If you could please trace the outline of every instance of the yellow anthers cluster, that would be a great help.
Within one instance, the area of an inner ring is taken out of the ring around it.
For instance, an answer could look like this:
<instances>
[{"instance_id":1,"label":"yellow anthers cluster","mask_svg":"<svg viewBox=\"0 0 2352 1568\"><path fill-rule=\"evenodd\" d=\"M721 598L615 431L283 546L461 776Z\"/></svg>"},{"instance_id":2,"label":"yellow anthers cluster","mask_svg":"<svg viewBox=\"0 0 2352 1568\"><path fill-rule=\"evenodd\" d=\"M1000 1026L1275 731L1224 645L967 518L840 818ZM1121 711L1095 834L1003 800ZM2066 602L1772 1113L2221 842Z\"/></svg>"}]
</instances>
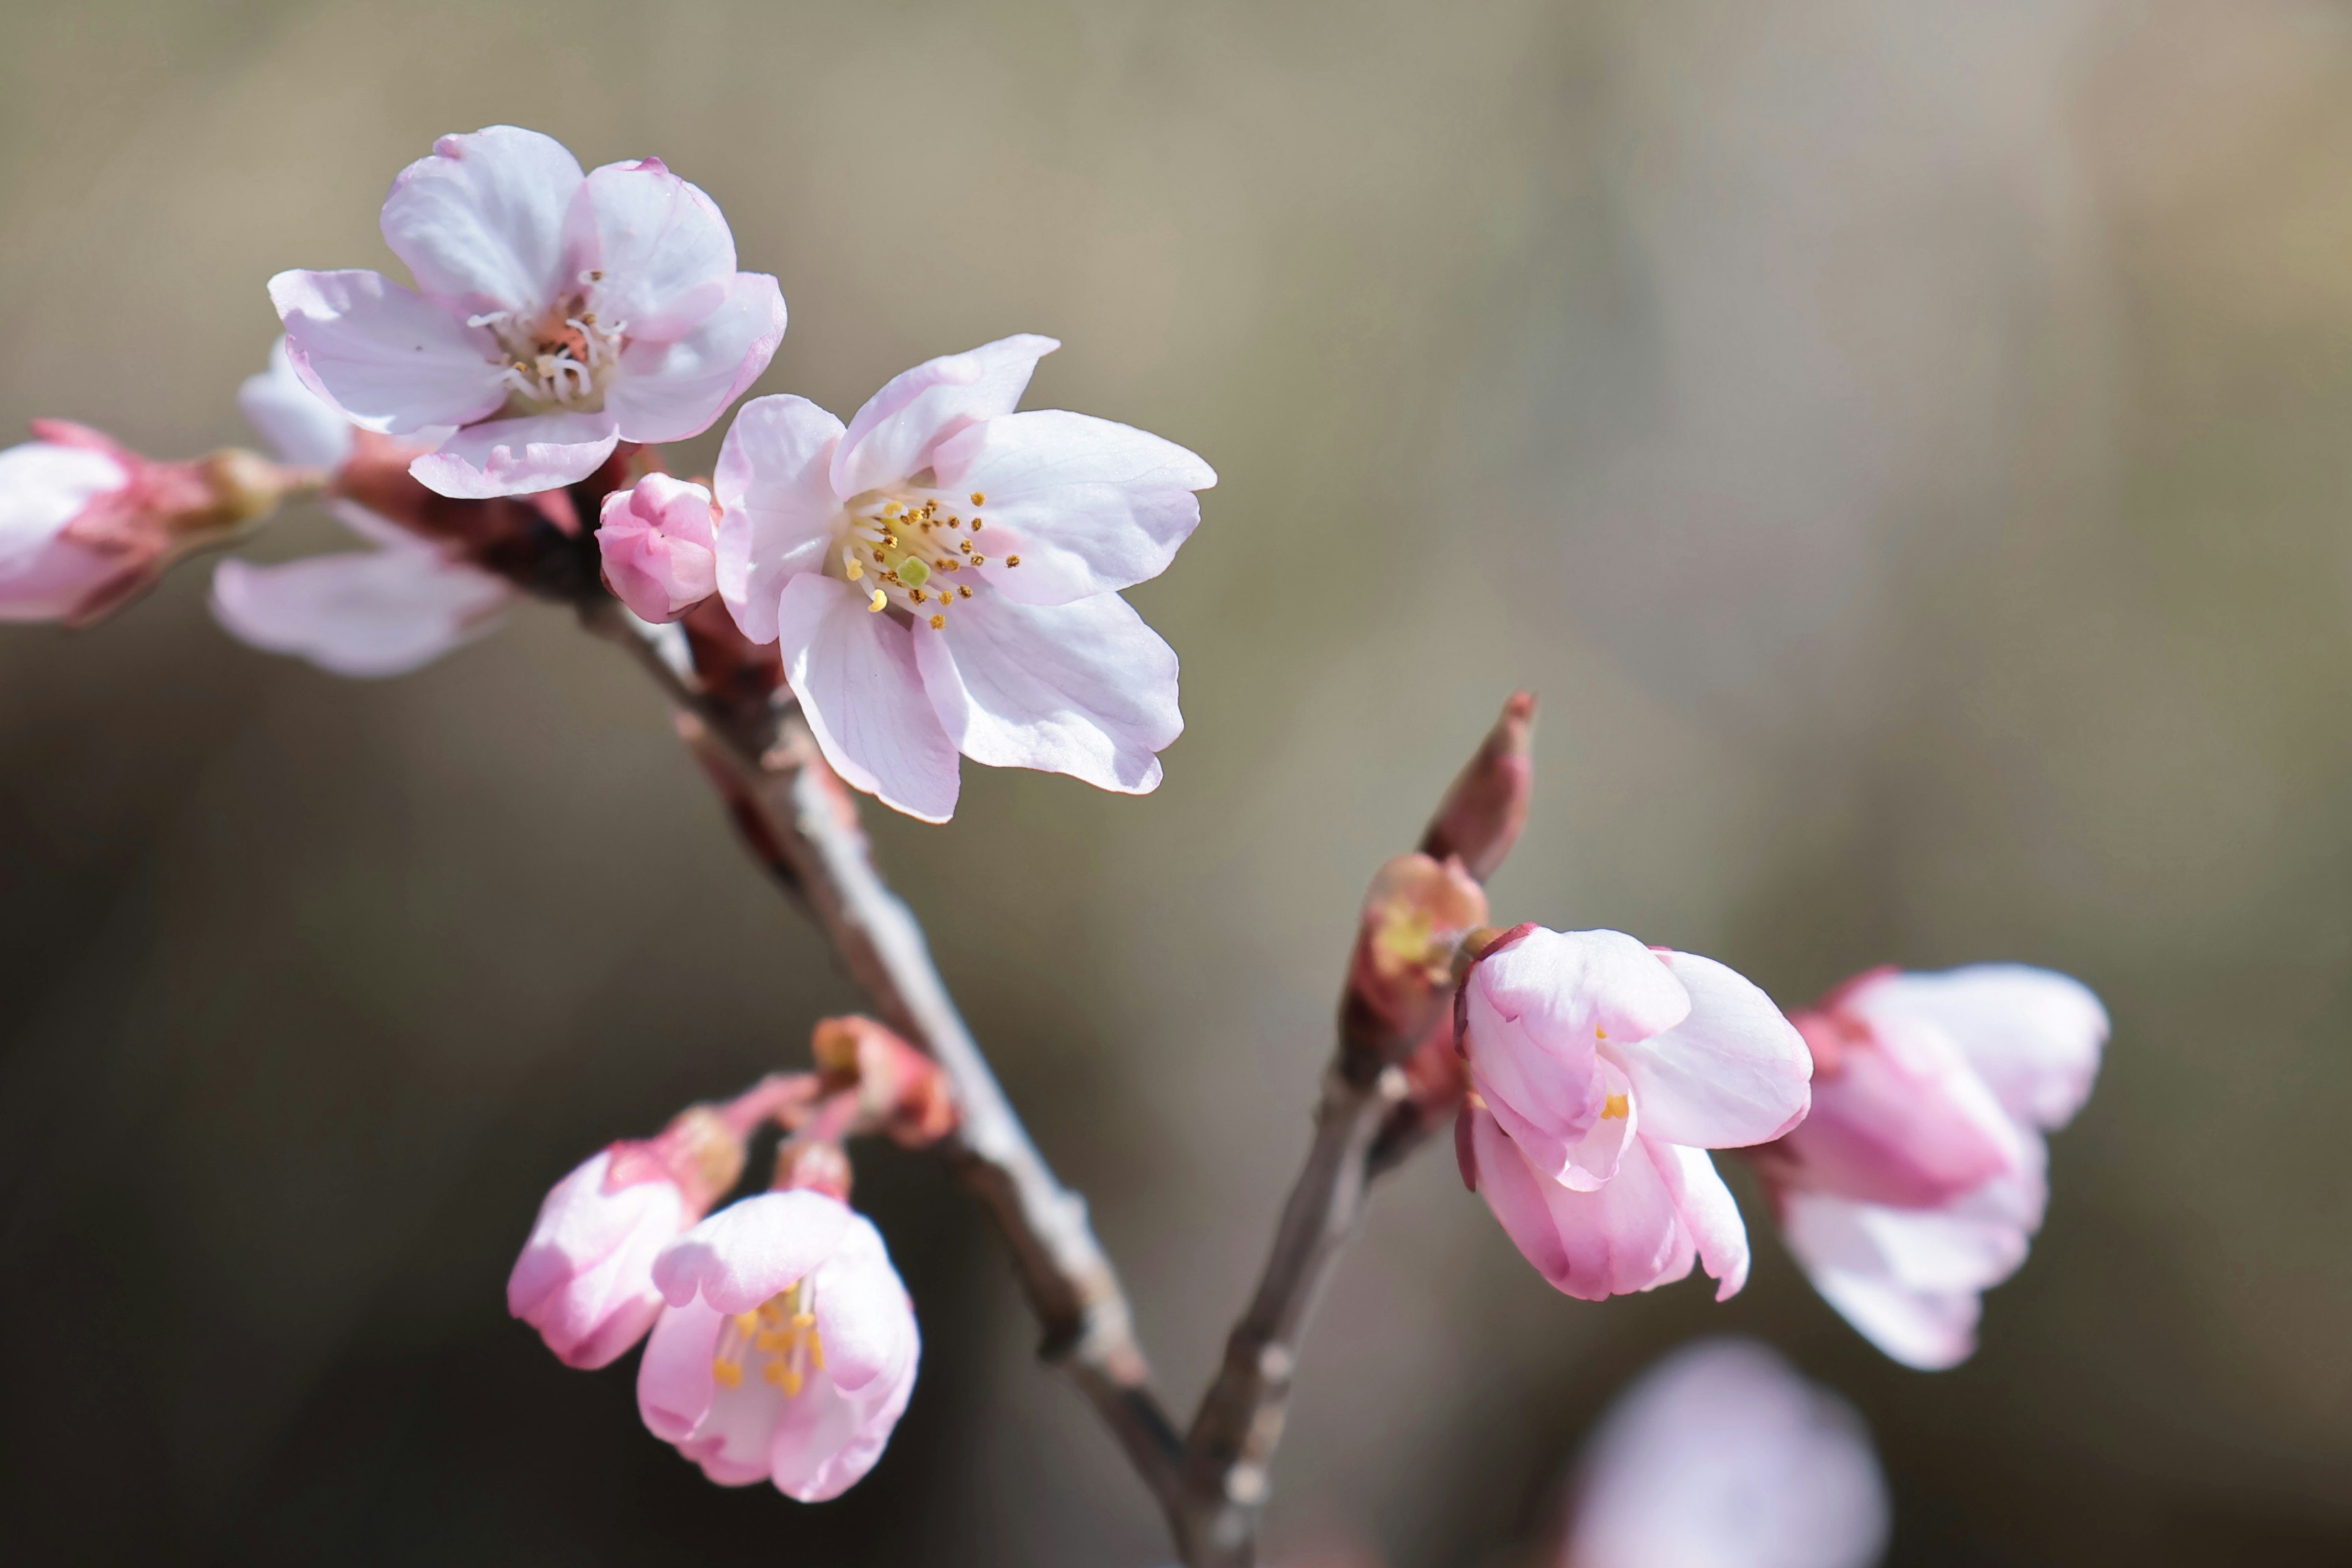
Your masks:
<instances>
[{"instance_id":1,"label":"yellow anthers cluster","mask_svg":"<svg viewBox=\"0 0 2352 1568\"><path fill-rule=\"evenodd\" d=\"M714 1380L727 1389L741 1387L747 1363L757 1363L759 1378L792 1398L803 1392L812 1373L824 1370L824 1352L813 1309L813 1294L804 1281L770 1299L756 1310L731 1315L722 1327L711 1370Z\"/></svg>"},{"instance_id":2,"label":"yellow anthers cluster","mask_svg":"<svg viewBox=\"0 0 2352 1568\"><path fill-rule=\"evenodd\" d=\"M867 609L877 614L896 604L913 612L934 630L945 630L946 617L931 605L943 607L975 598L975 587L962 581L951 584L935 581L940 575L985 566L990 559L967 538L956 538L950 552L947 533L962 530L967 522L975 535L984 521L944 510L940 497L919 500L889 499L866 511L851 511L841 546L841 576L851 583L877 582L867 594ZM984 503L984 492L973 491L970 497L974 506ZM1004 564L1018 565L1018 557L1009 557Z\"/></svg>"}]
</instances>

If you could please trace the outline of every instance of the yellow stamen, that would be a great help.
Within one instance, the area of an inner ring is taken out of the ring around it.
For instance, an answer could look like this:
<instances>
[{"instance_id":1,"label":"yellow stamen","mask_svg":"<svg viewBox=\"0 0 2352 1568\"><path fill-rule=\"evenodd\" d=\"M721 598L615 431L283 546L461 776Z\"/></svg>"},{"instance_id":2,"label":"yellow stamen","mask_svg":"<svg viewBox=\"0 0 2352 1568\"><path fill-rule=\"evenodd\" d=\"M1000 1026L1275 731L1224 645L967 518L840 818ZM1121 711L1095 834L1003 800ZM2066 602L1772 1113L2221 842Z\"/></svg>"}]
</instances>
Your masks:
<instances>
[{"instance_id":1,"label":"yellow stamen","mask_svg":"<svg viewBox=\"0 0 2352 1568\"><path fill-rule=\"evenodd\" d=\"M724 1360L714 1360L711 1370L714 1380L723 1386L731 1389L739 1387L742 1380L742 1370L740 1363Z\"/></svg>"},{"instance_id":2,"label":"yellow stamen","mask_svg":"<svg viewBox=\"0 0 2352 1568\"><path fill-rule=\"evenodd\" d=\"M933 630L943 630L945 624L944 615L934 614L929 618L929 625Z\"/></svg>"},{"instance_id":3,"label":"yellow stamen","mask_svg":"<svg viewBox=\"0 0 2352 1568\"><path fill-rule=\"evenodd\" d=\"M1018 554L1007 556L1005 564L1009 567L1017 567L1021 563Z\"/></svg>"},{"instance_id":4,"label":"yellow stamen","mask_svg":"<svg viewBox=\"0 0 2352 1568\"><path fill-rule=\"evenodd\" d=\"M1630 1114L1629 1096L1623 1094L1610 1094L1606 1100L1602 1114L1603 1119L1627 1119Z\"/></svg>"},{"instance_id":5,"label":"yellow stamen","mask_svg":"<svg viewBox=\"0 0 2352 1568\"><path fill-rule=\"evenodd\" d=\"M877 588L872 593L868 604L869 613L878 613L886 607L887 603L887 595L883 590Z\"/></svg>"},{"instance_id":6,"label":"yellow stamen","mask_svg":"<svg viewBox=\"0 0 2352 1568\"><path fill-rule=\"evenodd\" d=\"M853 558L845 563L845 575L851 581L859 580L864 574L864 568L862 563Z\"/></svg>"},{"instance_id":7,"label":"yellow stamen","mask_svg":"<svg viewBox=\"0 0 2352 1568\"><path fill-rule=\"evenodd\" d=\"M983 493L978 490L970 493L970 500L971 504L978 506L985 504L985 497Z\"/></svg>"}]
</instances>

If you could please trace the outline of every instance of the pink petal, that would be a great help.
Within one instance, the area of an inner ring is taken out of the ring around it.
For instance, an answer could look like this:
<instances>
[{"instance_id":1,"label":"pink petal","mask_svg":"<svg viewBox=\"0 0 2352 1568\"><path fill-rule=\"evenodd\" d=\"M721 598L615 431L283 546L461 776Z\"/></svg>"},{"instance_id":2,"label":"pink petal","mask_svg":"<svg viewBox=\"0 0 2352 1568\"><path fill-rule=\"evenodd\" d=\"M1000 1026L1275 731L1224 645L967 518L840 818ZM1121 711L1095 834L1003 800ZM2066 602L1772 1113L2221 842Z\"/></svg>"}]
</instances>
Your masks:
<instances>
[{"instance_id":1,"label":"pink petal","mask_svg":"<svg viewBox=\"0 0 2352 1568\"><path fill-rule=\"evenodd\" d=\"M700 1302L666 1309L653 1329L638 1369L638 1398L641 1415L653 1434L673 1444L688 1440L710 1413L716 1385L710 1370L724 1319L720 1312Z\"/></svg>"},{"instance_id":2,"label":"pink petal","mask_svg":"<svg viewBox=\"0 0 2352 1568\"><path fill-rule=\"evenodd\" d=\"M1643 1144L1708 1275L1720 1282L1716 1300L1724 1300L1738 1293L1747 1281L1750 1266L1750 1249L1744 1224L1733 1196L1704 1151L1645 1138Z\"/></svg>"},{"instance_id":3,"label":"pink petal","mask_svg":"<svg viewBox=\"0 0 2352 1568\"><path fill-rule=\"evenodd\" d=\"M748 1311L812 1274L835 1249L853 1217L848 1208L837 1200L805 1190L765 1193L740 1201L706 1218L666 1248L653 1268L654 1282L673 1307L681 1307L698 1299L724 1313Z\"/></svg>"},{"instance_id":4,"label":"pink petal","mask_svg":"<svg viewBox=\"0 0 2352 1568\"><path fill-rule=\"evenodd\" d=\"M1889 974L1856 993L1845 1005L1874 1024L1900 1017L1927 1019L1951 1037L2011 1116L2049 1130L2063 1126L2079 1110L2094 1083L2110 1026L2105 1010L2091 990L2065 975L2020 964L1982 964L1936 973Z\"/></svg>"},{"instance_id":5,"label":"pink petal","mask_svg":"<svg viewBox=\"0 0 2352 1568\"><path fill-rule=\"evenodd\" d=\"M98 448L36 440L0 450L0 574L26 569L95 500L127 487L132 477L121 461Z\"/></svg>"},{"instance_id":6,"label":"pink petal","mask_svg":"<svg viewBox=\"0 0 2352 1568\"><path fill-rule=\"evenodd\" d=\"M1646 1133L1660 1140L1702 1148L1737 1147L1770 1141L1802 1119L1808 1105L1811 1058L1801 1037L1767 995L1735 972L1709 959L1675 952L1670 968L1691 997L1690 1016L1673 1028L1646 1038L1620 1038L1613 1030L1601 1050L1620 1063L1633 1080Z\"/></svg>"},{"instance_id":7,"label":"pink petal","mask_svg":"<svg viewBox=\"0 0 2352 1568\"><path fill-rule=\"evenodd\" d=\"M887 614L869 613L866 601L847 584L814 574L791 576L780 596L777 613L778 642L790 684L828 763L852 787L873 794L891 807L926 821L945 822L952 814L959 789L958 755L927 698L908 629Z\"/></svg>"},{"instance_id":8,"label":"pink petal","mask_svg":"<svg viewBox=\"0 0 2352 1568\"><path fill-rule=\"evenodd\" d=\"M1107 594L1063 605L1030 607L987 593L948 609L943 630L917 622L913 650L939 722L956 748L980 763L1065 773L1107 790L1132 794L1150 792L1161 779L1158 752L1181 734L1177 656L1121 598Z\"/></svg>"},{"instance_id":9,"label":"pink petal","mask_svg":"<svg viewBox=\"0 0 2352 1568\"><path fill-rule=\"evenodd\" d=\"M724 440L713 486L723 514L717 536L717 589L744 635L759 644L776 640L776 607L787 579L798 574L823 571L841 509L829 482L829 460L844 428L835 417L802 397L778 395L755 400L740 408Z\"/></svg>"},{"instance_id":10,"label":"pink petal","mask_svg":"<svg viewBox=\"0 0 2352 1568\"><path fill-rule=\"evenodd\" d=\"M1622 1073L1601 1060L1587 1042L1581 1053L1548 1051L1529 1039L1522 1020L1505 1021L1495 1010L1491 999L1474 984L1464 996L1465 1038L1473 1087L1528 1163L1546 1177L1576 1190L1591 1191L1614 1175L1634 1129L1635 1106ZM1624 1095L1621 1116L1605 1116L1612 1094Z\"/></svg>"},{"instance_id":11,"label":"pink petal","mask_svg":"<svg viewBox=\"0 0 2352 1568\"><path fill-rule=\"evenodd\" d=\"M1475 966L1472 981L1503 1017L1520 1021L1531 1039L1550 1051L1581 1053L1600 1039L1613 1042L1649 1037L1682 1023L1693 1004L1677 976L1652 952L1631 936L1610 931L1559 932L1538 928Z\"/></svg>"},{"instance_id":12,"label":"pink petal","mask_svg":"<svg viewBox=\"0 0 2352 1568\"><path fill-rule=\"evenodd\" d=\"M940 489L985 494L980 510L990 533L992 563L980 570L996 590L1023 603L1050 605L1120 590L1160 574L1200 521L1196 491L1214 485L1215 472L1193 453L1157 437L1108 421L1060 411L1035 411L989 418L939 444L932 459ZM1002 563L1015 554L1023 564L1009 569Z\"/></svg>"},{"instance_id":13,"label":"pink petal","mask_svg":"<svg viewBox=\"0 0 2352 1568\"><path fill-rule=\"evenodd\" d=\"M1860 1418L1843 1401L1800 1378L1777 1354L1752 1342L1725 1339L1687 1345L1654 1365L1621 1395L1587 1441L1565 1561L1580 1568L1869 1568L1885 1549L1891 1513L1886 1485Z\"/></svg>"},{"instance_id":14,"label":"pink petal","mask_svg":"<svg viewBox=\"0 0 2352 1568\"><path fill-rule=\"evenodd\" d=\"M639 618L655 624L675 619L715 593L714 531L711 494L700 486L679 481L665 474L650 474L628 489L608 492L603 503L595 536L606 584Z\"/></svg>"},{"instance_id":15,"label":"pink petal","mask_svg":"<svg viewBox=\"0 0 2352 1568\"><path fill-rule=\"evenodd\" d=\"M1682 1227L1673 1196L1651 1159L1645 1140L1635 1139L1615 1177L1594 1192L1573 1192L1548 1179L1525 1159L1489 1115L1476 1114L1472 1129L1481 1194L1520 1250L1557 1289L1592 1301L1649 1289L1686 1266L1691 1240Z\"/></svg>"},{"instance_id":16,"label":"pink petal","mask_svg":"<svg viewBox=\"0 0 2352 1568\"><path fill-rule=\"evenodd\" d=\"M681 440L704 432L767 367L786 329L786 308L776 279L764 274L737 273L713 311L673 339L660 340L634 334L622 357L622 373L606 394L605 405L625 438L648 444Z\"/></svg>"},{"instance_id":17,"label":"pink petal","mask_svg":"<svg viewBox=\"0 0 2352 1568\"><path fill-rule=\"evenodd\" d=\"M271 279L268 291L285 327L289 359L303 383L357 426L381 433L407 434L436 425L461 425L494 413L506 400L500 350L492 334L375 272L357 269L330 272L286 271Z\"/></svg>"},{"instance_id":18,"label":"pink petal","mask_svg":"<svg viewBox=\"0 0 2352 1568\"><path fill-rule=\"evenodd\" d=\"M110 595L121 577L141 575L148 569L139 557L85 548L69 538L56 538L47 546L0 563L0 623L26 623L66 620L77 615L84 606Z\"/></svg>"},{"instance_id":19,"label":"pink petal","mask_svg":"<svg viewBox=\"0 0 2352 1568\"><path fill-rule=\"evenodd\" d=\"M736 277L736 251L729 226L715 203L703 192L651 159L604 165L587 175L569 215L572 256L577 268L603 273L594 285L594 302L600 320L637 336L666 340L677 338L715 311L728 298Z\"/></svg>"},{"instance_id":20,"label":"pink petal","mask_svg":"<svg viewBox=\"0 0 2352 1568\"><path fill-rule=\"evenodd\" d=\"M854 1395L839 1395L827 1405L810 1405L804 1411L788 1411L778 1427L770 1456L772 1480L782 1492L803 1502L824 1501L842 1494L871 1470L879 1458L912 1394L915 1359L910 1352L903 1373L872 1385ZM914 1332L910 1314L908 1331Z\"/></svg>"},{"instance_id":21,"label":"pink petal","mask_svg":"<svg viewBox=\"0 0 2352 1568\"><path fill-rule=\"evenodd\" d=\"M899 485L931 465L935 447L975 422L1013 412L1039 358L1060 346L1055 339L1024 333L986 344L969 352L930 360L893 378L856 414L833 459L831 476L835 493L845 500L866 490Z\"/></svg>"},{"instance_id":22,"label":"pink petal","mask_svg":"<svg viewBox=\"0 0 2352 1568\"><path fill-rule=\"evenodd\" d=\"M304 384L289 356L286 339L282 336L272 344L268 371L247 377L241 384L237 399L242 414L283 462L332 470L343 463L352 446L352 426L343 416Z\"/></svg>"},{"instance_id":23,"label":"pink petal","mask_svg":"<svg viewBox=\"0 0 2352 1568\"><path fill-rule=\"evenodd\" d=\"M1772 1146L1775 1165L1786 1165L1779 1179L1809 1189L1895 1206L1923 1207L1946 1204L2012 1166L2020 1134L1941 1029L1910 1019L1888 1018L1867 1041L1845 1048L1833 1076L1814 1081L1811 1109L1805 1120Z\"/></svg>"},{"instance_id":24,"label":"pink petal","mask_svg":"<svg viewBox=\"0 0 2352 1568\"><path fill-rule=\"evenodd\" d=\"M829 1372L835 1387L853 1394L881 1377L897 1375L913 1351L915 1321L909 1299L878 1232L863 1215L854 1215L836 1249L817 1273L815 1303Z\"/></svg>"},{"instance_id":25,"label":"pink petal","mask_svg":"<svg viewBox=\"0 0 2352 1568\"><path fill-rule=\"evenodd\" d=\"M424 294L457 304L468 314L503 310L535 316L572 285L575 269L565 247L565 219L583 180L578 163L561 144L540 133L503 125L437 140L432 155L410 164L395 181L380 216L385 243L406 264Z\"/></svg>"},{"instance_id":26,"label":"pink petal","mask_svg":"<svg viewBox=\"0 0 2352 1568\"><path fill-rule=\"evenodd\" d=\"M212 608L225 627L243 641L265 650L300 657L336 675L377 679L405 673L490 630L513 592L503 581L424 547L318 555L273 566L224 560L213 576Z\"/></svg>"},{"instance_id":27,"label":"pink petal","mask_svg":"<svg viewBox=\"0 0 2352 1568\"><path fill-rule=\"evenodd\" d=\"M563 413L497 419L460 428L436 450L419 457L410 466L410 473L428 489L453 499L488 499L561 489L591 476L606 460L620 439L612 414Z\"/></svg>"}]
</instances>

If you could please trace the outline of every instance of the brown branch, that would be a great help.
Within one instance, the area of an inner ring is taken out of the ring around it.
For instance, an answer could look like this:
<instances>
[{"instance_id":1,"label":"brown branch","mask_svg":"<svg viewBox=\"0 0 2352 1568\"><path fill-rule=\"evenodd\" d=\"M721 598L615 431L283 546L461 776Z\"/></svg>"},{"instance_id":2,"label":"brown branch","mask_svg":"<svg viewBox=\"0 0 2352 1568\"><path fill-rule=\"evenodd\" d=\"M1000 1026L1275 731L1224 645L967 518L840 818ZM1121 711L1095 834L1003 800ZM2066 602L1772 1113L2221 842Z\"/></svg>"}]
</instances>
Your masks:
<instances>
[{"instance_id":1,"label":"brown branch","mask_svg":"<svg viewBox=\"0 0 2352 1568\"><path fill-rule=\"evenodd\" d=\"M583 625L625 648L650 672L681 710L680 727L754 853L814 919L883 1021L931 1055L952 1087L960 1129L940 1145L962 1183L978 1197L1010 1246L1021 1281L1045 1331L1041 1354L1068 1372L1108 1426L1134 1467L1173 1518L1181 1494L1181 1440L1153 1391L1118 1277L1090 1227L1084 1199L1060 1184L1031 1140L951 1000L912 911L887 887L871 859L854 796L828 767L786 692L751 700L742 682L712 681L727 697L707 694L691 664L667 657L617 606L605 600L582 608Z\"/></svg>"}]
</instances>

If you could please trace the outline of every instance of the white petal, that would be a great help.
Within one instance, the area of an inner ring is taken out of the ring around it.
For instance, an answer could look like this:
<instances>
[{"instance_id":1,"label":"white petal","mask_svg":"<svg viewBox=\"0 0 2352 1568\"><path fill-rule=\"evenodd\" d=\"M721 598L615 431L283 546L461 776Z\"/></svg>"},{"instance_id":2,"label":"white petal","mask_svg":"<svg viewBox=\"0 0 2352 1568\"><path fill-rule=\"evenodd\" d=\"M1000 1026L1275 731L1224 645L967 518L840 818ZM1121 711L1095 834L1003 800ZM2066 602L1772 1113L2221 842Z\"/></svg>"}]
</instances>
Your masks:
<instances>
[{"instance_id":1,"label":"white petal","mask_svg":"<svg viewBox=\"0 0 2352 1568\"><path fill-rule=\"evenodd\" d=\"M1655 1140L1643 1141L1707 1274L1718 1281L1717 1300L1727 1300L1745 1287L1752 1257L1744 1224L1733 1196L1704 1151Z\"/></svg>"},{"instance_id":2,"label":"white petal","mask_svg":"<svg viewBox=\"0 0 2352 1568\"><path fill-rule=\"evenodd\" d=\"M507 397L494 337L373 270L332 272L284 271L270 279L269 293L285 326L289 359L303 383L359 426L383 433L407 434L433 425L462 425L495 412Z\"/></svg>"},{"instance_id":3,"label":"white petal","mask_svg":"<svg viewBox=\"0 0 2352 1568\"><path fill-rule=\"evenodd\" d=\"M446 561L436 550L413 548L323 555L272 566L226 560L215 569L211 600L216 616L229 632L258 648L301 657L335 674L362 678L387 677L410 671L490 629L513 592L504 582L477 569Z\"/></svg>"},{"instance_id":4,"label":"white petal","mask_svg":"<svg viewBox=\"0 0 2352 1568\"><path fill-rule=\"evenodd\" d=\"M941 443L932 457L940 489L983 493L986 502L974 505L986 522L991 563L982 571L998 591L1027 604L1055 604L1123 589L1160 574L1200 522L1199 502L1192 492L1215 484L1214 470L1186 448L1124 425L1064 411L1033 411L990 418ZM1022 562L1016 569L1003 564L1013 555Z\"/></svg>"},{"instance_id":5,"label":"white petal","mask_svg":"<svg viewBox=\"0 0 2352 1568\"><path fill-rule=\"evenodd\" d=\"M246 378L240 387L237 403L246 418L282 461L298 466L331 469L340 467L351 451L352 428L348 419L303 384L289 355L284 336L273 342L267 371Z\"/></svg>"},{"instance_id":6,"label":"white petal","mask_svg":"<svg viewBox=\"0 0 2352 1568\"><path fill-rule=\"evenodd\" d=\"M621 371L604 401L625 438L647 444L686 439L705 431L767 367L786 329L786 308L775 279L763 274L734 273L718 307L681 335L667 341L635 336L623 355Z\"/></svg>"},{"instance_id":7,"label":"white petal","mask_svg":"<svg viewBox=\"0 0 2352 1568\"><path fill-rule=\"evenodd\" d=\"M97 498L127 485L131 477L120 462L101 450L47 441L30 441L0 451L0 567L32 561Z\"/></svg>"},{"instance_id":8,"label":"white petal","mask_svg":"<svg viewBox=\"0 0 2352 1568\"><path fill-rule=\"evenodd\" d=\"M1857 992L1850 1005L1870 1021L1915 1019L1933 1024L1952 1039L2011 1115L2048 1130L2063 1126L2080 1110L2095 1080L2109 1026L2105 1011L2091 990L2063 973L2018 964L1981 964L1940 973L1893 974Z\"/></svg>"},{"instance_id":9,"label":"white petal","mask_svg":"<svg viewBox=\"0 0 2352 1568\"><path fill-rule=\"evenodd\" d=\"M1023 606L986 593L946 609L944 630L917 623L914 649L940 722L959 750L981 763L1065 773L1108 790L1137 795L1156 788L1162 773L1156 754L1181 734L1177 656L1121 598L1107 594L1060 606Z\"/></svg>"},{"instance_id":10,"label":"white petal","mask_svg":"<svg viewBox=\"0 0 2352 1568\"><path fill-rule=\"evenodd\" d=\"M976 421L1010 413L1019 401L1038 359L1060 346L1055 339L1023 333L966 352L929 361L893 378L856 412L833 460L832 478L835 492L846 500L866 490L898 485L930 465L935 447Z\"/></svg>"},{"instance_id":11,"label":"white petal","mask_svg":"<svg viewBox=\"0 0 2352 1568\"><path fill-rule=\"evenodd\" d=\"M594 308L603 322L659 339L676 338L709 315L727 299L736 276L736 251L729 227L715 203L702 191L671 173L656 159L604 165L589 174L569 216L574 265L603 273L593 287Z\"/></svg>"},{"instance_id":12,"label":"white petal","mask_svg":"<svg viewBox=\"0 0 2352 1568\"><path fill-rule=\"evenodd\" d=\"M384 241L407 266L423 293L462 304L470 312L505 310L532 315L551 305L572 279L564 235L566 217L583 178L577 162L561 144L540 133L508 126L493 126L472 134L442 136L432 155L413 163L398 176L380 215Z\"/></svg>"},{"instance_id":13,"label":"white petal","mask_svg":"<svg viewBox=\"0 0 2352 1568\"><path fill-rule=\"evenodd\" d=\"M611 454L620 439L612 415L565 413L493 420L460 428L435 451L418 458L409 466L412 475L436 493L457 499L487 499L562 488L591 476Z\"/></svg>"},{"instance_id":14,"label":"white petal","mask_svg":"<svg viewBox=\"0 0 2352 1568\"><path fill-rule=\"evenodd\" d=\"M1622 1066L1634 1085L1645 1133L1669 1142L1701 1148L1736 1147L1768 1142L1800 1121L1810 1101L1811 1055L1799 1033L1764 993L1722 963L1679 951L1671 955L1670 969L1691 996L1691 1014L1674 1027L1643 1040L1609 1039L1601 1048Z\"/></svg>"},{"instance_id":15,"label":"white petal","mask_svg":"<svg viewBox=\"0 0 2352 1568\"><path fill-rule=\"evenodd\" d=\"M828 762L846 783L919 819L941 823L951 816L959 790L958 755L926 698L907 629L887 613L869 613L866 600L845 583L815 574L802 574L787 582L777 606L778 641L789 682Z\"/></svg>"},{"instance_id":16,"label":"white petal","mask_svg":"<svg viewBox=\"0 0 2352 1568\"><path fill-rule=\"evenodd\" d=\"M837 418L803 397L778 395L755 400L740 410L722 445L712 488L722 511L716 544L718 590L743 634L757 644L776 640L776 606L786 581L794 574L824 569L825 553L835 535L841 510L829 483L828 465L844 426Z\"/></svg>"}]
</instances>

